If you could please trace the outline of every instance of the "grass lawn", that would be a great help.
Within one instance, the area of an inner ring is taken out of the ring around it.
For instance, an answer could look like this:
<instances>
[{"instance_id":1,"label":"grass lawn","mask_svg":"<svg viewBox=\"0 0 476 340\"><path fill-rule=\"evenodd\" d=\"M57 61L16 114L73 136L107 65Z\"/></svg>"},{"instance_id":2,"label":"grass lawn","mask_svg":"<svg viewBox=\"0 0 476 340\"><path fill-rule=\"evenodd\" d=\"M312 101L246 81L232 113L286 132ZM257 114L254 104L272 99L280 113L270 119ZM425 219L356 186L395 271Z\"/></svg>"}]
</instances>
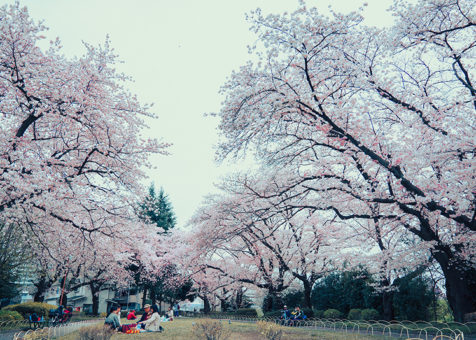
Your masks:
<instances>
[{"instance_id":1,"label":"grass lawn","mask_svg":"<svg viewBox=\"0 0 476 340\"><path fill-rule=\"evenodd\" d=\"M193 323L200 322L200 319L191 319L185 318L169 322L161 323L165 330L164 333L118 334L113 336L112 340L125 340L127 339L134 340L151 339L190 340L195 339L192 333L192 327ZM284 327L284 334L281 340L350 340L385 339L381 337L366 336L355 334L348 334L337 332L320 331L301 328ZM233 321L229 325L227 321L223 321L225 327L231 330L231 335L227 340L251 340L266 339L257 331L256 324L252 323L238 322ZM76 332L61 338L63 340L74 340L78 338L78 333Z\"/></svg>"}]
</instances>

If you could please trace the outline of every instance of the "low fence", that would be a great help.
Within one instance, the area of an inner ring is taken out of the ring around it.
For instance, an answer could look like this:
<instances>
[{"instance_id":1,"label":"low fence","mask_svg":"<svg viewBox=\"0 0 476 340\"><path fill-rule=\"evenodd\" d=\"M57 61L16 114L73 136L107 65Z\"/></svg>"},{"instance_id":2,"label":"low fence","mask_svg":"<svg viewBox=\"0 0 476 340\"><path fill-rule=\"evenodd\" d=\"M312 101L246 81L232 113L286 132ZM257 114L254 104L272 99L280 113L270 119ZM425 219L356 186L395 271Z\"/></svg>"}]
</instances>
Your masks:
<instances>
[{"instance_id":1,"label":"low fence","mask_svg":"<svg viewBox=\"0 0 476 340\"><path fill-rule=\"evenodd\" d=\"M463 324L458 322L444 323L432 323L425 321L387 321L379 320L357 321L333 319L318 319L310 318L305 320L287 321L278 320L272 317L257 317L243 316L228 314L212 314L208 315L200 314L195 314L194 317L203 317L217 319L250 322L264 321L273 322L279 322L286 326L335 331L347 333L355 333L378 336L395 339L447 340L476 340L476 323L472 322Z\"/></svg>"},{"instance_id":2,"label":"low fence","mask_svg":"<svg viewBox=\"0 0 476 340\"><path fill-rule=\"evenodd\" d=\"M10 320L6 321L0 321L0 331L3 330L15 329L29 327L30 323L28 320Z\"/></svg>"},{"instance_id":3,"label":"low fence","mask_svg":"<svg viewBox=\"0 0 476 340\"><path fill-rule=\"evenodd\" d=\"M46 340L58 338L64 336L80 329L84 327L93 325L99 323L104 322L104 319L95 319L93 320L86 320L74 322L69 322L65 324L59 324L54 326L32 329L27 330L18 332L13 335L13 340Z\"/></svg>"},{"instance_id":4,"label":"low fence","mask_svg":"<svg viewBox=\"0 0 476 340\"><path fill-rule=\"evenodd\" d=\"M443 322L411 321L386 321L380 320L358 321L331 319L320 319L310 318L305 320L298 320L290 322L284 322L284 326L297 327L301 327L310 329L325 330L337 332L379 336L390 339L451 340L476 340L476 322L465 323L451 322L447 323ZM13 336L13 340L47 340L60 337L73 332L83 327L99 323L104 321L104 319L95 319L67 323L54 326L18 331L20 329L29 327L30 323L24 320L0 322L0 330L9 330L17 329ZM198 318L208 318L246 322L253 322L261 321L276 322L278 319L271 317L259 317L244 316L229 314L213 314L207 315L199 313L191 313L186 316Z\"/></svg>"}]
</instances>

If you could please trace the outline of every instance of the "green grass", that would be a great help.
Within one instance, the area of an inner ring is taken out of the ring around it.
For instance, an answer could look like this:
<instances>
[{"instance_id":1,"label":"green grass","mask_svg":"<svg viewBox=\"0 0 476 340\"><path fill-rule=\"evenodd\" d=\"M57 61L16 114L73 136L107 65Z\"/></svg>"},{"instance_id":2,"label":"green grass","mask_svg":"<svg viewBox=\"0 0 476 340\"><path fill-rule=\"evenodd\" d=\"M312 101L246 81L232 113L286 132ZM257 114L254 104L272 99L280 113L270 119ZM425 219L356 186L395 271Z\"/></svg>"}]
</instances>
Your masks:
<instances>
[{"instance_id":1,"label":"green grass","mask_svg":"<svg viewBox=\"0 0 476 340\"><path fill-rule=\"evenodd\" d=\"M190 340L195 339L192 333L192 325L197 322L200 322L200 319L192 319L185 318L174 320L176 321L161 323L165 330L165 333L155 333L125 334L119 333L110 340L146 340L151 339ZM338 332L314 330L299 328L283 327L284 332L282 340L374 340L384 339L385 338L375 336ZM252 340L265 339L257 330L255 323L238 322L232 321L230 325L226 320L223 321L225 328L232 330L229 340ZM63 340L74 340L78 338L78 333L76 332L61 338Z\"/></svg>"}]
</instances>

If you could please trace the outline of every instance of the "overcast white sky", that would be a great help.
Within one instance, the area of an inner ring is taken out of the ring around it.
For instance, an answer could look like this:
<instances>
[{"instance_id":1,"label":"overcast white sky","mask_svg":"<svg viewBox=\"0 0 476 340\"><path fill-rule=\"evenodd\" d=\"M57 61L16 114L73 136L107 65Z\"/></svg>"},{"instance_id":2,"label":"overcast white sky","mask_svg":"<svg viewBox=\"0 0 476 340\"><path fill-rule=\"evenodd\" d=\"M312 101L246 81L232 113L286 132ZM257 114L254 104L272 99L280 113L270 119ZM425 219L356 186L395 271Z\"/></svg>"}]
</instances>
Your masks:
<instances>
[{"instance_id":1,"label":"overcast white sky","mask_svg":"<svg viewBox=\"0 0 476 340\"><path fill-rule=\"evenodd\" d=\"M84 51L81 41L96 44L103 43L108 33L112 44L124 63L120 69L135 79L129 88L144 102L155 104L154 110L160 118L151 124L150 134L173 144L171 156L158 156L152 160L157 169L147 169L150 180L163 187L169 196L176 212L179 225L184 225L201 203L203 196L215 190L213 183L217 183L222 175L234 169L233 164L219 166L214 160L214 146L218 139L217 127L218 121L210 117L203 117L206 112L218 112L222 99L218 94L219 88L230 74L249 59L246 47L255 40L245 19L245 13L259 7L266 13L277 13L297 9L298 0L102 0L22 0L21 4L27 6L32 17L37 20L43 19L46 26L50 28L47 34L49 39L60 38L66 55L81 55ZM358 9L364 2L369 3L364 12L367 24L378 26L391 25L393 18L386 10L391 4L392 0L308 0L306 5L318 7L324 14L328 13L328 5L338 12L347 12Z\"/></svg>"}]
</instances>

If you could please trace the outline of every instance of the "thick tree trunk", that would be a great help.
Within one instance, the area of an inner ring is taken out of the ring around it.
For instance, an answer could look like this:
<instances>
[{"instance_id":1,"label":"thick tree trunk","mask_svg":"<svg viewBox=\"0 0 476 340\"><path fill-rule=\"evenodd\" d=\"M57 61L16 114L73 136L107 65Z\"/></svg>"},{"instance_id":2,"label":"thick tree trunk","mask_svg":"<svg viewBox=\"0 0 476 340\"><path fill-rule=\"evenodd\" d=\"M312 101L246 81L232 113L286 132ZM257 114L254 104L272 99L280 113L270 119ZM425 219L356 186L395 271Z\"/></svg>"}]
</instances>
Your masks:
<instances>
[{"instance_id":1,"label":"thick tree trunk","mask_svg":"<svg viewBox=\"0 0 476 340\"><path fill-rule=\"evenodd\" d=\"M435 250L433 254L440 265L444 273L446 284L447 298L454 315L455 321L464 322L465 314L476 312L476 268L467 263L449 256L449 251L444 252Z\"/></svg>"},{"instance_id":2,"label":"thick tree trunk","mask_svg":"<svg viewBox=\"0 0 476 340\"><path fill-rule=\"evenodd\" d=\"M33 298L34 302L44 302L45 295L46 291L47 290L45 286L41 285L36 286L37 289L35 293Z\"/></svg>"},{"instance_id":3,"label":"thick tree trunk","mask_svg":"<svg viewBox=\"0 0 476 340\"><path fill-rule=\"evenodd\" d=\"M227 308L226 299L220 299L220 307L222 312L226 312L227 310Z\"/></svg>"},{"instance_id":4,"label":"thick tree trunk","mask_svg":"<svg viewBox=\"0 0 476 340\"><path fill-rule=\"evenodd\" d=\"M92 299L92 311L93 315L99 315L99 294L93 294Z\"/></svg>"},{"instance_id":5,"label":"thick tree trunk","mask_svg":"<svg viewBox=\"0 0 476 340\"><path fill-rule=\"evenodd\" d=\"M303 281L304 291L304 301L305 305L304 307L311 309L312 309L312 300L311 302L312 287L311 283L307 281Z\"/></svg>"},{"instance_id":6,"label":"thick tree trunk","mask_svg":"<svg viewBox=\"0 0 476 340\"><path fill-rule=\"evenodd\" d=\"M235 301L236 309L238 309L242 307L243 303L243 293L241 289L238 289L236 293L236 297Z\"/></svg>"},{"instance_id":7,"label":"thick tree trunk","mask_svg":"<svg viewBox=\"0 0 476 340\"><path fill-rule=\"evenodd\" d=\"M281 297L280 297L278 292L273 289L268 289L268 293L264 300L263 305L263 312L267 312L279 309L283 307L283 305Z\"/></svg>"},{"instance_id":8,"label":"thick tree trunk","mask_svg":"<svg viewBox=\"0 0 476 340\"><path fill-rule=\"evenodd\" d=\"M93 283L89 284L89 285L92 297L92 314L95 315L99 315L98 308L99 310L99 287L96 287Z\"/></svg>"},{"instance_id":9,"label":"thick tree trunk","mask_svg":"<svg viewBox=\"0 0 476 340\"><path fill-rule=\"evenodd\" d=\"M200 297L202 298L202 299L204 303L204 314L209 314L211 310L210 302L207 296L205 295Z\"/></svg>"},{"instance_id":10,"label":"thick tree trunk","mask_svg":"<svg viewBox=\"0 0 476 340\"><path fill-rule=\"evenodd\" d=\"M393 288L388 278L385 278L380 281L380 286L383 290L382 295L382 299L383 319L389 321L394 320L394 310L393 303L394 291L390 288Z\"/></svg>"},{"instance_id":11,"label":"thick tree trunk","mask_svg":"<svg viewBox=\"0 0 476 340\"><path fill-rule=\"evenodd\" d=\"M382 295L383 316L385 320L389 321L394 320L394 316L393 299L394 294L393 291L384 291Z\"/></svg>"},{"instance_id":12,"label":"thick tree trunk","mask_svg":"<svg viewBox=\"0 0 476 340\"><path fill-rule=\"evenodd\" d=\"M44 302L45 295L45 291L39 291L37 290L34 295L33 300L35 302Z\"/></svg>"},{"instance_id":13,"label":"thick tree trunk","mask_svg":"<svg viewBox=\"0 0 476 340\"><path fill-rule=\"evenodd\" d=\"M53 283L44 276L41 276L38 281L34 284L36 288L36 291L33 297L34 302L44 302L45 294L47 290L51 287L52 284Z\"/></svg>"},{"instance_id":14,"label":"thick tree trunk","mask_svg":"<svg viewBox=\"0 0 476 340\"><path fill-rule=\"evenodd\" d=\"M142 301L142 305L143 307L146 303L147 295L147 290L148 292L147 286L144 286L143 290Z\"/></svg>"},{"instance_id":15,"label":"thick tree trunk","mask_svg":"<svg viewBox=\"0 0 476 340\"><path fill-rule=\"evenodd\" d=\"M264 299L263 304L263 312L265 312L265 313L273 310L273 298L272 296L268 294Z\"/></svg>"},{"instance_id":16,"label":"thick tree trunk","mask_svg":"<svg viewBox=\"0 0 476 340\"><path fill-rule=\"evenodd\" d=\"M149 296L151 300L151 304L153 305L156 304L157 301L157 297L154 289L150 289L149 292Z\"/></svg>"},{"instance_id":17,"label":"thick tree trunk","mask_svg":"<svg viewBox=\"0 0 476 340\"><path fill-rule=\"evenodd\" d=\"M44 293L46 292L42 292L39 291L35 292L33 299L34 302L44 302Z\"/></svg>"}]
</instances>

